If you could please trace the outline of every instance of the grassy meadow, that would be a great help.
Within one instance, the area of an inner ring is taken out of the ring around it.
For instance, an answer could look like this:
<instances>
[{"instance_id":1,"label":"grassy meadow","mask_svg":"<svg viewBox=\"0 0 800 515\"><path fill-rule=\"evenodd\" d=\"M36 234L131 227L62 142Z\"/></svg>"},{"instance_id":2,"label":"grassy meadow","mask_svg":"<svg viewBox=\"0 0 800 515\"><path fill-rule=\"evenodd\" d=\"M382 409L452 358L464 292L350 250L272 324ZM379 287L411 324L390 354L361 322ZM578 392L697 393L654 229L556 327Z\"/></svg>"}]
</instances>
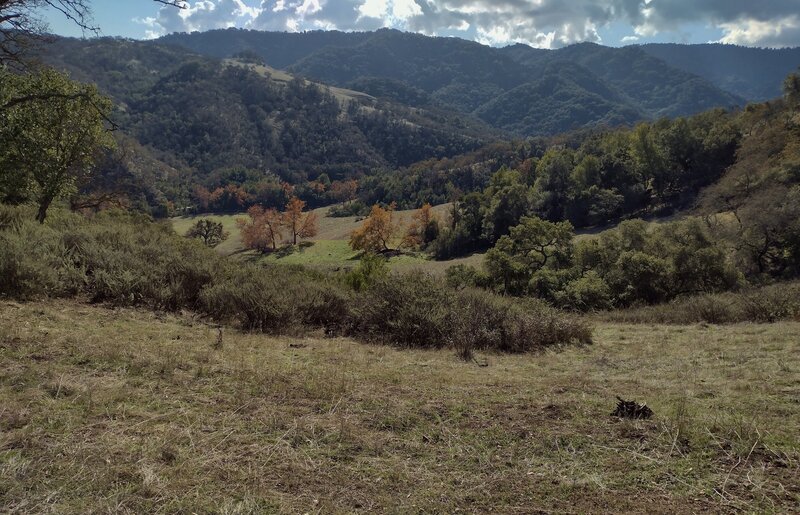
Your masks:
<instances>
[{"instance_id":1,"label":"grassy meadow","mask_svg":"<svg viewBox=\"0 0 800 515\"><path fill-rule=\"evenodd\" d=\"M0 508L7 513L121 512L268 513L430 512L577 513L611 511L682 513L705 511L789 512L800 502L800 323L671 326L598 323L592 345L524 355L478 354L476 363L464 363L450 350L414 350L364 344L345 339L271 337L225 329L220 340L217 329L196 318L132 309L113 309L63 300L0 304ZM651 421L624 421L609 416L617 395L647 403L656 413Z\"/></svg>"},{"instance_id":2,"label":"grassy meadow","mask_svg":"<svg viewBox=\"0 0 800 515\"><path fill-rule=\"evenodd\" d=\"M268 255L263 255L243 248L239 231L236 225L236 219L246 217L246 214L219 215L213 214L172 218L172 225L177 233L183 235L198 218L206 218L222 223L226 231L230 234L228 239L216 248L218 252L264 263L278 263L292 265L303 265L322 270L344 269L351 268L357 265L360 253L352 250L349 245L350 234L363 223L362 217L328 217L329 206L314 210L318 218L318 235L294 249L288 249ZM480 267L483 259L483 253L447 261L436 261L423 253L405 253L389 259L389 265L393 270L400 271L423 270L436 275L443 275L445 270L451 265L464 264ZM414 210L395 211L395 220L405 228L410 224ZM434 210L441 219L447 219L449 204L434 206Z\"/></svg>"}]
</instances>

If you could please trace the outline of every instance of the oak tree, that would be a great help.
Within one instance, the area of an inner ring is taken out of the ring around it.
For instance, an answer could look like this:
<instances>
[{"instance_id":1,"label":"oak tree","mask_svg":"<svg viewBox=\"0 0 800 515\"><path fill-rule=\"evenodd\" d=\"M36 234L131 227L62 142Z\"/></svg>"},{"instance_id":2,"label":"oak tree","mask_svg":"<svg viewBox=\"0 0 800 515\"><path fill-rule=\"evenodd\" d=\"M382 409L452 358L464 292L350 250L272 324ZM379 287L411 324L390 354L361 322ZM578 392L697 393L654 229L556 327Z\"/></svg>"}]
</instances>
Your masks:
<instances>
[{"instance_id":1,"label":"oak tree","mask_svg":"<svg viewBox=\"0 0 800 515\"><path fill-rule=\"evenodd\" d=\"M437 238L439 233L439 221L430 204L426 203L412 215L412 221L407 230L402 242L403 246L410 247L423 247Z\"/></svg>"},{"instance_id":2,"label":"oak tree","mask_svg":"<svg viewBox=\"0 0 800 515\"><path fill-rule=\"evenodd\" d=\"M297 246L298 238L311 238L317 234L317 217L315 212L303 212L306 202L296 197L292 197L286 205L286 210L283 215L285 225L292 239L292 244Z\"/></svg>"},{"instance_id":3,"label":"oak tree","mask_svg":"<svg viewBox=\"0 0 800 515\"><path fill-rule=\"evenodd\" d=\"M224 230L222 222L216 222L210 219L200 219L187 231L186 236L190 238L199 239L208 247L215 247L227 239L230 234Z\"/></svg>"},{"instance_id":4,"label":"oak tree","mask_svg":"<svg viewBox=\"0 0 800 515\"><path fill-rule=\"evenodd\" d=\"M27 189L27 196L33 197L38 205L37 220L43 224L49 208L54 200L74 192L80 183L91 178L94 164L104 150L115 147L114 140L104 124L112 108L111 100L99 94L95 86L73 82L66 75L51 69L44 69L35 74L19 75L0 70L0 83L5 97L16 94L27 95L42 91L48 91L56 94L34 101L16 104L10 108L0 111L0 185ZM9 192L2 192L5 197Z\"/></svg>"},{"instance_id":5,"label":"oak tree","mask_svg":"<svg viewBox=\"0 0 800 515\"><path fill-rule=\"evenodd\" d=\"M385 209L377 205L373 206L369 215L360 228L356 229L351 235L350 242L351 249L378 253L390 250L389 243L393 239L399 228L393 219L393 213L395 208L394 203Z\"/></svg>"},{"instance_id":6,"label":"oak tree","mask_svg":"<svg viewBox=\"0 0 800 515\"><path fill-rule=\"evenodd\" d=\"M247 248L264 252L277 250L278 242L282 236L284 231L284 222L283 215L276 210L271 208L266 210L262 207L257 205L248 209L247 214L250 219L239 218L236 222L240 230L243 244Z\"/></svg>"}]
</instances>

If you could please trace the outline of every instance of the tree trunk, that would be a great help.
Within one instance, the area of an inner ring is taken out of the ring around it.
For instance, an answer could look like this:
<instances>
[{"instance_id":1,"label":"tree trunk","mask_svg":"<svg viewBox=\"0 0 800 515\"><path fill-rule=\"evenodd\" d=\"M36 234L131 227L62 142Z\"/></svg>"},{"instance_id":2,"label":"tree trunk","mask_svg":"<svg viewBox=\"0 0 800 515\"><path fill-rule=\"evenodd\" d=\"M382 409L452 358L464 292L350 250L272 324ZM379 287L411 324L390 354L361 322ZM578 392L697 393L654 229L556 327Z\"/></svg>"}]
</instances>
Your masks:
<instances>
[{"instance_id":1,"label":"tree trunk","mask_svg":"<svg viewBox=\"0 0 800 515\"><path fill-rule=\"evenodd\" d=\"M39 208L36 216L36 220L42 225L46 219L47 211L52 201L52 198L42 198L39 203Z\"/></svg>"}]
</instances>

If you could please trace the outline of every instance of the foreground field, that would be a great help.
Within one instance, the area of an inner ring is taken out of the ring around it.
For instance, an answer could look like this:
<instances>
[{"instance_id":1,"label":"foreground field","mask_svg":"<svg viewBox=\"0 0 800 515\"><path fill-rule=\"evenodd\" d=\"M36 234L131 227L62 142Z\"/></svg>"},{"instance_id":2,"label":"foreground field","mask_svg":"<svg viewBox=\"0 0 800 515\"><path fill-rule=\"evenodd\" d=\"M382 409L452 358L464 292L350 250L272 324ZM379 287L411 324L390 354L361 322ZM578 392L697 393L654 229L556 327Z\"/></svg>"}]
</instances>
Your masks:
<instances>
[{"instance_id":1,"label":"foreground field","mask_svg":"<svg viewBox=\"0 0 800 515\"><path fill-rule=\"evenodd\" d=\"M231 215L205 215L172 218L172 224L177 234L184 234L198 218L208 218L222 223L226 231L230 232L230 237L216 248L221 254L234 255L270 263L278 263L290 265L302 265L325 270L351 268L357 265L359 252L353 251L349 245L350 234L362 224L363 220L358 217L328 217L329 206L314 210L318 218L318 235L310 239L311 245L299 247L292 252L279 252L275 254L264 256L245 250L242 244L239 230L236 226L236 219L247 216L243 213ZM483 253L447 261L436 261L421 253L407 253L407 254L390 258L389 265L393 270L400 271L421 270L438 275L444 274L445 270L452 265L462 264L480 267L483 261ZM396 211L395 220L402 226L406 228L411 221L414 210ZM441 219L446 219L449 205L434 206L434 210Z\"/></svg>"},{"instance_id":2,"label":"foreground field","mask_svg":"<svg viewBox=\"0 0 800 515\"><path fill-rule=\"evenodd\" d=\"M597 326L594 345L537 355L480 355L478 364L459 361L451 351L411 351L318 337L282 339L226 331L219 346L217 330L191 319L63 302L0 305L0 512L310 512L560 512L637 511L642 512L791 511L800 501L800 324L713 326ZM657 416L651 421L621 421L609 417L617 395L648 402Z\"/></svg>"}]
</instances>

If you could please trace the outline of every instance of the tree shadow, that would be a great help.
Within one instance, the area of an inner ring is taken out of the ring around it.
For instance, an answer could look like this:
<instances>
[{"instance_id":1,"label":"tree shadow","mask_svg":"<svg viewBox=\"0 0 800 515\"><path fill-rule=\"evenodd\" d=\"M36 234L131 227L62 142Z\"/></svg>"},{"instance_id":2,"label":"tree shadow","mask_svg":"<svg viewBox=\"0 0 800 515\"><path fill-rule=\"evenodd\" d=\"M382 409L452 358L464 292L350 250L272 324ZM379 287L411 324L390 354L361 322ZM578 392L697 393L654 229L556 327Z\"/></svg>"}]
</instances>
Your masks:
<instances>
[{"instance_id":1,"label":"tree shadow","mask_svg":"<svg viewBox=\"0 0 800 515\"><path fill-rule=\"evenodd\" d=\"M303 241L296 245L288 244L281 247L271 253L273 255L278 259L282 259L296 253L301 253L314 245L314 242L308 241Z\"/></svg>"}]
</instances>

